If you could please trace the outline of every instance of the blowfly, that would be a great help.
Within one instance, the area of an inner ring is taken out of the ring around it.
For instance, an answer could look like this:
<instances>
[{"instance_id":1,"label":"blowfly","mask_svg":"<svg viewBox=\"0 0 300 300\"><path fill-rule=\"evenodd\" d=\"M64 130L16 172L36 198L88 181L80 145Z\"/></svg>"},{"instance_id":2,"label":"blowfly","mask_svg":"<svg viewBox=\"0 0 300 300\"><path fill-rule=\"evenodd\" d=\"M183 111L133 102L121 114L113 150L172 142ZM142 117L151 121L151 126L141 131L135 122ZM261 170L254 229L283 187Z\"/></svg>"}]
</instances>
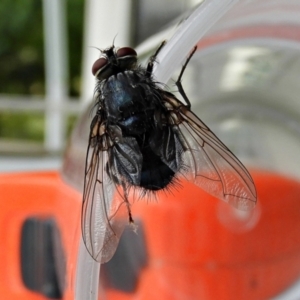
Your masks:
<instances>
[{"instance_id":1,"label":"blowfly","mask_svg":"<svg viewBox=\"0 0 300 300\"><path fill-rule=\"evenodd\" d=\"M108 261L114 253L125 225L134 223L131 211L129 192L132 188L141 190L143 195L172 187L181 178L190 180L209 193L231 204L236 208L246 210L253 208L256 202L256 189L250 174L239 160L191 110L191 104L185 93L181 83L182 76L187 65L195 51L195 47L184 64L176 83L179 92L186 103L182 102L156 82L152 74L156 56L164 44L163 42L156 52L150 59L146 67L138 65L136 50L126 47L117 49L113 46L101 51L103 55L93 64L92 71L97 81L95 90L96 112L91 122L86 161L82 213L82 234L87 250L95 260L102 263ZM122 212L127 215L129 221L121 222L118 215Z\"/></svg>"}]
</instances>

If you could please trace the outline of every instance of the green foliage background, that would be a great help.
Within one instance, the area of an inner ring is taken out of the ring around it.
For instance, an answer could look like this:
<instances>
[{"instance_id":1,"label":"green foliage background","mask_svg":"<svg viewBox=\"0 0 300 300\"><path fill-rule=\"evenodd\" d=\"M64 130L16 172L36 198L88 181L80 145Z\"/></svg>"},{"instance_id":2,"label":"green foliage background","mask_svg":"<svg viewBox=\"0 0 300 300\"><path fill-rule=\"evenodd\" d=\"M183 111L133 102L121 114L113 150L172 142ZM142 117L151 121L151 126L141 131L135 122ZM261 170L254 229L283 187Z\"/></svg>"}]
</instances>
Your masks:
<instances>
[{"instance_id":1,"label":"green foliage background","mask_svg":"<svg viewBox=\"0 0 300 300\"><path fill-rule=\"evenodd\" d=\"M0 0L0 94L8 94L43 95L45 89L44 78L44 49L43 30L42 0ZM80 92L80 82L82 43L83 16L84 0L66 0L68 34L69 74L69 96L78 96ZM44 116L40 114L20 113L17 114L9 112L0 111L0 138L9 138L26 139L40 141L43 139Z\"/></svg>"}]
</instances>

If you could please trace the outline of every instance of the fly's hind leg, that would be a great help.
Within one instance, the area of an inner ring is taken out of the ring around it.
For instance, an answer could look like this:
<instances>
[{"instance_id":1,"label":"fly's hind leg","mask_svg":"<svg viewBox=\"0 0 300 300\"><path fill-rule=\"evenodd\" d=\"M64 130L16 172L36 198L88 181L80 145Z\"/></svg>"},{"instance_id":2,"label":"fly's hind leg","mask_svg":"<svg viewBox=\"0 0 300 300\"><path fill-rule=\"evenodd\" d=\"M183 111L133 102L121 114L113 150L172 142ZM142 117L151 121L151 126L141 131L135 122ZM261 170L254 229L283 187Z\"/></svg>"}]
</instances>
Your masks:
<instances>
[{"instance_id":1,"label":"fly's hind leg","mask_svg":"<svg viewBox=\"0 0 300 300\"><path fill-rule=\"evenodd\" d=\"M126 185L126 183L122 181L122 185L124 193L124 199L128 214L128 217L129 225L134 232L137 233L138 227L138 225L136 225L132 217L132 215L130 205L128 198L128 193Z\"/></svg>"},{"instance_id":2,"label":"fly's hind leg","mask_svg":"<svg viewBox=\"0 0 300 300\"><path fill-rule=\"evenodd\" d=\"M187 106L190 110L191 104L187 96L186 95L181 82L183 74L190 60L194 54L197 48L197 46L195 46L193 50L188 57L186 61L182 67L181 71L177 80L175 83L177 87L179 92L184 99L187 104Z\"/></svg>"},{"instance_id":3,"label":"fly's hind leg","mask_svg":"<svg viewBox=\"0 0 300 300\"><path fill-rule=\"evenodd\" d=\"M146 71L148 76L150 77L152 74L154 63L158 54L162 48L166 43L166 41L163 41L159 47L156 51L154 55L150 57L147 67Z\"/></svg>"},{"instance_id":4,"label":"fly's hind leg","mask_svg":"<svg viewBox=\"0 0 300 300\"><path fill-rule=\"evenodd\" d=\"M133 221L130 205L128 198L128 193L127 189L128 189L125 182L124 181L123 179L121 182L124 194L124 200L127 210L128 214L128 218L129 224L134 224L134 219Z\"/></svg>"}]
</instances>

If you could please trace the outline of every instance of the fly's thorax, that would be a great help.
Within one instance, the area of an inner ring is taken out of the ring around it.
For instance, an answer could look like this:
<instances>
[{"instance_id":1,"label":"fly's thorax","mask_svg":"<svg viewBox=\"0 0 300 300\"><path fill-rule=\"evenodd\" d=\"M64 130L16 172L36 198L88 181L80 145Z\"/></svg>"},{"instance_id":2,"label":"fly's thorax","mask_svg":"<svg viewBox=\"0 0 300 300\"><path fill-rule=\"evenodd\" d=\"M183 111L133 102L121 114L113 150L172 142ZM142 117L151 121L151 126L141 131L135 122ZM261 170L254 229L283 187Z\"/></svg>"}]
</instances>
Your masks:
<instances>
[{"instance_id":1,"label":"fly's thorax","mask_svg":"<svg viewBox=\"0 0 300 300\"><path fill-rule=\"evenodd\" d=\"M137 135L142 134L150 128L153 127L155 111L158 109L156 93L151 82L148 83L143 76L144 75L135 71L126 71L115 74L109 77L107 81L102 85L101 92L103 96L103 103L109 124L115 124L121 127L124 132L129 135Z\"/></svg>"}]
</instances>

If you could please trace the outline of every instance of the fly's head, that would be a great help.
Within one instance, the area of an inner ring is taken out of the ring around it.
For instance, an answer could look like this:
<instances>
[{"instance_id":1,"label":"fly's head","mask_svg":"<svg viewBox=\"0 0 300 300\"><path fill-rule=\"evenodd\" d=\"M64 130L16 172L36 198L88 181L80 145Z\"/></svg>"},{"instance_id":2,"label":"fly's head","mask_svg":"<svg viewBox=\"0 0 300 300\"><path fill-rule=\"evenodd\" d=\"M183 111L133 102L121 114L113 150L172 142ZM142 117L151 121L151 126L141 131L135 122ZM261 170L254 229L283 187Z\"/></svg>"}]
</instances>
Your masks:
<instances>
[{"instance_id":1,"label":"fly's head","mask_svg":"<svg viewBox=\"0 0 300 300\"><path fill-rule=\"evenodd\" d=\"M122 47L117 50L114 46L101 51L102 53L101 57L95 61L92 68L92 72L95 77L100 81L108 79L110 76L115 75L120 72L123 72L127 70L131 70L135 68L137 61L137 55L136 51L132 48L128 47Z\"/></svg>"}]
</instances>

